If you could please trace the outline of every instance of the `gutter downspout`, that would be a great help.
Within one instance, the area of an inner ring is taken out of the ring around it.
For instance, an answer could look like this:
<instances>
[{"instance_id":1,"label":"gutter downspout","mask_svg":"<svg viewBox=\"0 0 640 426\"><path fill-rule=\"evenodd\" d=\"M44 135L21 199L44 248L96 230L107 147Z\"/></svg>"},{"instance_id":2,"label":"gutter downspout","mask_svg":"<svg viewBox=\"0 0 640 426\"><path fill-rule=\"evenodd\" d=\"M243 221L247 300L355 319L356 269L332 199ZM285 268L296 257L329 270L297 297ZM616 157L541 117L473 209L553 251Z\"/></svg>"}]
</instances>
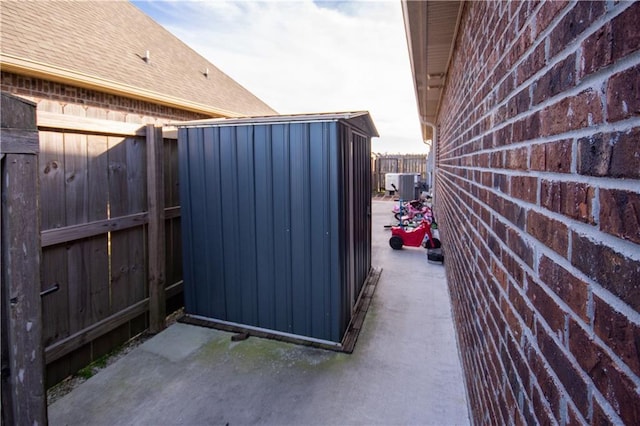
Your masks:
<instances>
[{"instance_id":1,"label":"gutter downspout","mask_svg":"<svg viewBox=\"0 0 640 426\"><path fill-rule=\"evenodd\" d=\"M429 156L430 156L429 163L430 161L431 179L430 185L431 183L430 191L432 195L432 198L434 205L436 200L435 188L436 184L436 170L437 164L436 159L437 135L437 127L433 122L427 121L420 117L421 124L428 126L432 128L432 139ZM427 145L426 141L422 142Z\"/></svg>"}]
</instances>

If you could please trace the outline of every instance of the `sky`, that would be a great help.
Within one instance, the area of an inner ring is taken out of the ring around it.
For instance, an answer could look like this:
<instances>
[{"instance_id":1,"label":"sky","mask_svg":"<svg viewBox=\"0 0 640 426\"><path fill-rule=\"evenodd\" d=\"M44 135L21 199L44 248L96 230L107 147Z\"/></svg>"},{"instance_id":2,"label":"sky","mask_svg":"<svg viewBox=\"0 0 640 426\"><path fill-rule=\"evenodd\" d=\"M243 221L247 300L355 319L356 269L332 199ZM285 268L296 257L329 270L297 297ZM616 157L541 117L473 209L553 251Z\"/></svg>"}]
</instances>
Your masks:
<instances>
[{"instance_id":1,"label":"sky","mask_svg":"<svg viewBox=\"0 0 640 426\"><path fill-rule=\"evenodd\" d=\"M281 114L353 111L368 110L381 137L372 139L372 151L378 153L427 153L422 140L400 1L350 1L346 2L301 0L287 1L160 1L133 1L135 5L201 55Z\"/></svg>"}]
</instances>

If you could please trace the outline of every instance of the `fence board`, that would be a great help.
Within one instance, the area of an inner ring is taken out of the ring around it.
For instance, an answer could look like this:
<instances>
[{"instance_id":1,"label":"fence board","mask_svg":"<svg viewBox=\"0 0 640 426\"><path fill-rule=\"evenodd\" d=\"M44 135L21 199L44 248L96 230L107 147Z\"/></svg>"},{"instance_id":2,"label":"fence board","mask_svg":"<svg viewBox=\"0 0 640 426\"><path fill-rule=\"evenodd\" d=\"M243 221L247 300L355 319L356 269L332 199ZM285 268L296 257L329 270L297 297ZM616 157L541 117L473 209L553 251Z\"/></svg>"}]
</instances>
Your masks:
<instances>
[{"instance_id":1,"label":"fence board","mask_svg":"<svg viewBox=\"0 0 640 426\"><path fill-rule=\"evenodd\" d=\"M156 128L152 125L148 125L146 142L147 158L147 177L149 222L148 229L148 239L149 255L148 259L149 289L150 332L156 333L165 328L166 307L165 288L166 281L165 244L165 215L164 167L163 154L164 142L161 128Z\"/></svg>"},{"instance_id":2,"label":"fence board","mask_svg":"<svg viewBox=\"0 0 640 426\"><path fill-rule=\"evenodd\" d=\"M40 162L39 173L41 189L40 200L40 217L43 231L66 226L65 168L64 155L64 137L62 133L40 131ZM57 284L59 285L59 290L42 298L43 332L43 339L45 347L56 341L69 335L70 331L69 318L69 300L67 262L67 248L63 246L42 248L42 261L41 292ZM57 113L61 113L62 109L58 103L43 101L38 105L38 109L44 109Z\"/></svg>"},{"instance_id":3,"label":"fence board","mask_svg":"<svg viewBox=\"0 0 640 426\"><path fill-rule=\"evenodd\" d=\"M2 114L0 136L0 146L11 146L13 153L6 153L0 161L0 218L2 231L0 235L1 312L2 316L1 327L2 353L1 402L2 424L47 424L46 398L44 382L44 362L42 340L42 310L39 292L41 253L39 242L40 230L39 211L38 157L34 151L38 138L35 119L35 104L2 92L1 106ZM32 139L28 142L23 139L11 141L15 132L5 132L7 127L23 129L22 136L29 132Z\"/></svg>"},{"instance_id":4,"label":"fence board","mask_svg":"<svg viewBox=\"0 0 640 426\"><path fill-rule=\"evenodd\" d=\"M45 347L60 339L64 338L70 334L69 329L68 281L67 264L67 248L64 246L56 246L43 249L42 256L42 265L41 292L58 284L59 288L56 292L51 293L42 298L43 322L43 336Z\"/></svg>"},{"instance_id":5,"label":"fence board","mask_svg":"<svg viewBox=\"0 0 640 426\"><path fill-rule=\"evenodd\" d=\"M166 286L168 287L181 280L182 280L182 251L180 227L179 184L177 140L164 138L164 189L165 211L165 236L166 258Z\"/></svg>"},{"instance_id":6,"label":"fence board","mask_svg":"<svg viewBox=\"0 0 640 426\"><path fill-rule=\"evenodd\" d=\"M147 187L146 144L144 138L126 138L126 161L128 195L127 204L128 214L140 212L147 210ZM145 228L134 228L124 231L128 236L129 251L131 266L129 270L129 286L128 305L139 301L149 296L147 277L147 236Z\"/></svg>"},{"instance_id":7,"label":"fence board","mask_svg":"<svg viewBox=\"0 0 640 426\"><path fill-rule=\"evenodd\" d=\"M147 213L143 212L111 219L107 219L59 228L51 229L42 232L42 246L45 247L65 243L69 243L78 240L112 232L140 226L147 223Z\"/></svg>"},{"instance_id":8,"label":"fence board","mask_svg":"<svg viewBox=\"0 0 640 426\"><path fill-rule=\"evenodd\" d=\"M110 217L126 216L129 212L127 204L128 200L126 150L126 138L108 137L109 184L110 206ZM128 234L123 231L111 232L111 294L112 308L114 312L124 309L129 305L129 279L130 271Z\"/></svg>"}]
</instances>

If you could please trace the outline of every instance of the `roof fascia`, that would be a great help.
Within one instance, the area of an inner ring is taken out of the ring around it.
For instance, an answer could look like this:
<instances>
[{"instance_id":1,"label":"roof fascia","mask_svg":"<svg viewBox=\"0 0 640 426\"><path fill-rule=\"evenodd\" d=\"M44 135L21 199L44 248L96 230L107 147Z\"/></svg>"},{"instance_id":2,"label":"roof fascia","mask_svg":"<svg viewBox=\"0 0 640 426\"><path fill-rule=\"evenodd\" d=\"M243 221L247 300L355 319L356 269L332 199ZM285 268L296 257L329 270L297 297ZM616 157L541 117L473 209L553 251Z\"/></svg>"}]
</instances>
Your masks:
<instances>
[{"instance_id":1,"label":"roof fascia","mask_svg":"<svg viewBox=\"0 0 640 426\"><path fill-rule=\"evenodd\" d=\"M70 85L149 102L192 112L221 117L244 117L244 114L170 96L86 74L22 58L4 53L0 53L0 66L3 71L39 78Z\"/></svg>"},{"instance_id":2,"label":"roof fascia","mask_svg":"<svg viewBox=\"0 0 640 426\"><path fill-rule=\"evenodd\" d=\"M457 17L450 23L454 30L450 42L449 53L443 75L443 87L437 88L432 88L429 81L430 77L427 70L429 65L427 60L432 43L428 35L428 22L432 14L432 3L437 4L438 2L415 0L402 0L403 17L416 98L421 128L424 141L432 140L434 136L433 132L442 100L443 88L448 82L446 74L450 65L460 23L464 2L462 1L451 2L457 9ZM429 110L428 103L428 98L433 99L437 92L437 107L433 110Z\"/></svg>"}]
</instances>

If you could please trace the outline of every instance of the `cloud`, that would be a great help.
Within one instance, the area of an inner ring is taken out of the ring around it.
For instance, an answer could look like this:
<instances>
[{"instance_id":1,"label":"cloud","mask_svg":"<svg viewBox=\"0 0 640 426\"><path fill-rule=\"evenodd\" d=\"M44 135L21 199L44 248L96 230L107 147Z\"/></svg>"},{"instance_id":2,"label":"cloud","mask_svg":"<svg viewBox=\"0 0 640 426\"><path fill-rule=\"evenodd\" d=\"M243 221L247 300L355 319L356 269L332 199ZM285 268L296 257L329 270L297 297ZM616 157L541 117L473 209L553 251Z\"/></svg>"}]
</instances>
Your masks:
<instances>
[{"instance_id":1,"label":"cloud","mask_svg":"<svg viewBox=\"0 0 640 426\"><path fill-rule=\"evenodd\" d=\"M369 110L382 137L374 141L374 150L378 152L426 152L422 142L404 29L400 2L315 2L303 1L232 2L226 1L191 2L134 2L137 6L191 47L280 113L293 113L362 110Z\"/></svg>"}]
</instances>

